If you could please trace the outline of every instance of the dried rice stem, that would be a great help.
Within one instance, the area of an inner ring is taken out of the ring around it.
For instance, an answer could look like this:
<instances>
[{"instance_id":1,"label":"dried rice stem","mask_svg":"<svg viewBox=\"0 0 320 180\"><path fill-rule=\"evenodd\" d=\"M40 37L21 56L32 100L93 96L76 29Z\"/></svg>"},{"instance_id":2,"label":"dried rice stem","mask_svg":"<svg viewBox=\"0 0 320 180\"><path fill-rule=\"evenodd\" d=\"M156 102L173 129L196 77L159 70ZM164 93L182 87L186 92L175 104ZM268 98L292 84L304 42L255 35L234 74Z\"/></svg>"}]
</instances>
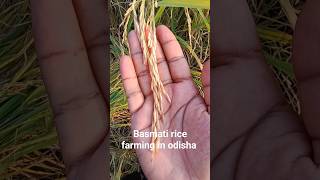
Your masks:
<instances>
[{"instance_id":1,"label":"dried rice stem","mask_svg":"<svg viewBox=\"0 0 320 180\"><path fill-rule=\"evenodd\" d=\"M191 26L192 21L189 13L189 9L187 8L185 8L185 13L187 18L188 28L189 42L190 47L192 48L192 24Z\"/></svg>"},{"instance_id":2,"label":"dried rice stem","mask_svg":"<svg viewBox=\"0 0 320 180\"><path fill-rule=\"evenodd\" d=\"M122 25L124 25L123 42L127 41L127 27L129 19L131 14L133 14L134 26L140 42L143 54L144 59L144 63L148 65L151 78L151 89L153 93L154 103L153 115L152 128L151 126L153 132L156 132L160 130L160 120L164 120L164 116L163 114L164 110L163 105L163 97L165 97L170 103L171 101L169 96L166 92L163 84L160 78L157 64L156 49L157 45L156 28L154 19L155 15L155 8L157 5L155 0L142 0L138 1L134 0L127 11ZM160 139L157 137L153 137L151 143L155 143L155 148L160 143ZM158 150L156 148L152 150L154 153Z\"/></svg>"}]
</instances>

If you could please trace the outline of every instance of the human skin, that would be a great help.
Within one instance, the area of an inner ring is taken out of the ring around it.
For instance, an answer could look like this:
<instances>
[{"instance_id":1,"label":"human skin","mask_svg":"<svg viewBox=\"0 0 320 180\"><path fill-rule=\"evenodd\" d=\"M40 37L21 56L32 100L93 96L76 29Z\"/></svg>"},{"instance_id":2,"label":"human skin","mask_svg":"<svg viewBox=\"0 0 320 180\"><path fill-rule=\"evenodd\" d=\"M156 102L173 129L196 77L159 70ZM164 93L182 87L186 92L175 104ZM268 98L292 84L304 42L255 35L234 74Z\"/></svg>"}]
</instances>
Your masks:
<instances>
[{"instance_id":1,"label":"human skin","mask_svg":"<svg viewBox=\"0 0 320 180\"><path fill-rule=\"evenodd\" d=\"M215 84L212 89L213 101L213 110L214 116L211 142L213 146L211 157L212 170L214 179L223 180L278 180L282 179L295 180L320 180L320 171L319 167L320 161L320 113L319 109L320 99L320 81L319 77L320 71L320 10L320 1L312 0L307 1L297 23L294 36L293 61L295 73L298 84L298 93L302 109L302 115L298 116L287 104L279 86L264 59L261 53L261 48L256 34L254 22L245 0L215 0L213 4L214 17L213 25L214 29L213 44L214 54L212 79Z\"/></svg>"},{"instance_id":2,"label":"human skin","mask_svg":"<svg viewBox=\"0 0 320 180\"><path fill-rule=\"evenodd\" d=\"M157 27L156 33L158 41L157 52L159 75L171 100L171 104L167 101L163 102L164 106L164 117L161 121L159 131L163 131L167 130L172 131L188 132L188 137L184 138L161 138L160 141L166 144L177 141L195 143L198 145L196 150L175 149L173 150L165 149L158 149L154 155L152 151L145 149L136 149L138 158L144 173L149 180L160 180L165 179L186 180L191 179L204 180L209 179L210 171L210 115L208 111L210 108L210 61L205 63L202 75L202 80L205 94L203 98L199 92L192 79L189 67L179 44L172 32L165 26L162 25ZM129 35L129 43L131 56L123 56L120 60L120 69L131 115L131 129L146 132L151 132L151 128L153 107L153 97L151 89L151 79L147 64L144 63L141 47L136 32L132 31ZM151 142L151 138L133 137L134 143L145 142Z\"/></svg>"},{"instance_id":3,"label":"human skin","mask_svg":"<svg viewBox=\"0 0 320 180\"><path fill-rule=\"evenodd\" d=\"M90 180L109 179L107 154L108 154L107 142L108 122L107 116L108 100L109 91L107 86L108 82L107 76L108 72L106 59L107 55L107 11L105 0L90 0L92 1L78 0L71 1L63 0L31 0L32 22L34 38L42 76L47 90L54 115L54 120L57 130L68 179L86 179Z\"/></svg>"},{"instance_id":4,"label":"human skin","mask_svg":"<svg viewBox=\"0 0 320 180\"><path fill-rule=\"evenodd\" d=\"M31 0L33 32L41 71L50 100L54 115L64 162L66 166L68 179L109 179L107 153L108 155L107 142L107 111L108 103L107 72L105 59L107 46L106 41L107 33L105 28L107 23L105 2L100 0L90 1L77 0L73 1L55 0L56 1L45 0L39 1ZM166 175L163 180L178 175L174 170L180 170L182 177L177 179L196 179L209 179L209 115L207 111L210 107L209 100L209 67L207 62L204 71L203 82L205 86L205 99L201 97L191 79L190 71L185 60L181 58L171 64L179 65L182 70L177 69L174 73L161 73L161 78L166 78L166 87L172 99L173 104L168 110L168 117L175 118L169 121L164 125L169 125L168 130L173 129L195 133L186 140L198 143L198 151L179 151L179 153L173 153L169 151L158 153L163 159L158 160L158 164L150 166L150 152L138 152L142 165L151 179L161 179L160 176ZM139 113L143 116L150 116L150 118L138 122L133 120L133 127L139 128L151 121L152 103L150 94L144 102L144 106ZM167 55L184 56L175 38L169 47L177 48L173 54L169 51L163 51ZM160 72L169 69L165 61L161 65ZM135 113L133 106L129 98L130 110ZM167 33L158 34L173 36L166 28ZM162 42L167 39L163 36ZM138 142L142 139L134 139ZM129 38L132 46L133 41ZM169 158L173 161L168 163Z\"/></svg>"}]
</instances>

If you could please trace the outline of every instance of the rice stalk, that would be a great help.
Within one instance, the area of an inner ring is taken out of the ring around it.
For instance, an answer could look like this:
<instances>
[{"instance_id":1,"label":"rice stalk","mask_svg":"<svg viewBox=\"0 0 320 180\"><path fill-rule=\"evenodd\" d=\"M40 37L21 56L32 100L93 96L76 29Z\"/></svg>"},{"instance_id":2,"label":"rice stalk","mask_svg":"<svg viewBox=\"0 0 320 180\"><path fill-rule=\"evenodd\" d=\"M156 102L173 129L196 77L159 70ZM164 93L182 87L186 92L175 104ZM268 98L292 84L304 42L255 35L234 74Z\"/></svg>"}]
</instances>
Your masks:
<instances>
[{"instance_id":1,"label":"rice stalk","mask_svg":"<svg viewBox=\"0 0 320 180\"><path fill-rule=\"evenodd\" d=\"M192 48L192 34L191 36L192 30L192 24L191 26L192 21L190 16L188 8L185 8L185 13L187 18L188 28L189 42L190 47Z\"/></svg>"},{"instance_id":2,"label":"rice stalk","mask_svg":"<svg viewBox=\"0 0 320 180\"><path fill-rule=\"evenodd\" d=\"M163 110L164 112L163 104L164 96L170 104L171 100L165 89L163 84L160 78L157 63L156 51L157 43L156 31L155 20L155 9L158 3L154 0L148 0L150 1L142 0L138 1L134 0L133 1L125 14L124 22L120 25L124 25L123 42L128 45L127 40L128 33L126 25L128 24L131 15L133 15L134 27L136 33L140 42L141 47L143 55L144 64L148 65L149 72L151 77L151 89L153 93L154 103L153 114L153 118L151 130L154 132L158 132L160 128L160 120L164 121L164 117ZM160 139L157 137L152 137L151 143L155 143L155 148L152 150L154 154L157 152L157 146L160 142Z\"/></svg>"}]
</instances>

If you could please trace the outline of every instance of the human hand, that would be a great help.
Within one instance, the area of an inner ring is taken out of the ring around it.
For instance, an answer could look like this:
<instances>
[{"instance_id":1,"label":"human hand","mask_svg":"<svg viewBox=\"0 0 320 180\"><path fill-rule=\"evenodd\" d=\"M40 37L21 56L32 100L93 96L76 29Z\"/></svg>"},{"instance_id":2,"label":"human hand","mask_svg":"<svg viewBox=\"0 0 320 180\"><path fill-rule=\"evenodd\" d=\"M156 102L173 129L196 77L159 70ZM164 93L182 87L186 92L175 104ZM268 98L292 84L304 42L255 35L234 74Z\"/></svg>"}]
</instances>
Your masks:
<instances>
[{"instance_id":1,"label":"human hand","mask_svg":"<svg viewBox=\"0 0 320 180\"><path fill-rule=\"evenodd\" d=\"M159 131L163 131L167 130L172 131L188 132L188 138L161 138L160 141L165 144L178 141L184 142L186 141L197 144L197 150L175 149L176 150L163 149L158 149L154 157L152 151L139 149L136 150L140 163L145 174L148 178L153 180L162 179L173 179L177 180L182 179L197 179L202 180L209 179L209 167L210 145L209 141L210 135L210 116L208 110L210 107L210 63L206 61L203 71L202 77L205 93L205 98L201 97L197 88L192 79L189 67L179 44L172 32L166 26L159 26L157 29L157 37L159 42L157 48L158 67L161 81L162 81L168 94L171 99L171 103L164 101L164 118L161 122ZM153 97L150 84L151 80L147 65L143 64L143 56L139 41L136 34L133 30L129 35L129 44L132 57L126 56L121 57L120 64L120 68L125 90L128 97L128 103L131 114L131 129L146 132L151 132L151 128L153 107ZM151 142L151 138L136 138L132 140L137 143L142 142Z\"/></svg>"},{"instance_id":2,"label":"human hand","mask_svg":"<svg viewBox=\"0 0 320 180\"><path fill-rule=\"evenodd\" d=\"M213 43L214 54L213 69L213 81L215 85L213 89L213 110L214 114L213 129L213 155L211 161L213 172L213 178L221 180L272 180L285 179L298 180L302 179L315 180L320 178L320 113L319 109L320 97L320 84L319 80L320 64L320 44L319 1L307 1L305 8L298 21L294 41L293 60L298 86L298 91L302 107L302 120L293 112L284 99L280 89L262 55L259 43L256 35L255 26L248 7L245 0L215 0L213 4L215 16L213 23L214 30Z\"/></svg>"},{"instance_id":3,"label":"human hand","mask_svg":"<svg viewBox=\"0 0 320 180\"><path fill-rule=\"evenodd\" d=\"M106 140L108 120L107 119L108 92L107 65L106 59L107 55L107 37L106 26L107 22L106 9L106 2L103 0L85 1L79 0L70 1L56 0L31 0L32 19L36 48L43 79L45 83L53 110L55 123L57 128L62 153L67 172L68 179L108 179L107 145Z\"/></svg>"}]
</instances>

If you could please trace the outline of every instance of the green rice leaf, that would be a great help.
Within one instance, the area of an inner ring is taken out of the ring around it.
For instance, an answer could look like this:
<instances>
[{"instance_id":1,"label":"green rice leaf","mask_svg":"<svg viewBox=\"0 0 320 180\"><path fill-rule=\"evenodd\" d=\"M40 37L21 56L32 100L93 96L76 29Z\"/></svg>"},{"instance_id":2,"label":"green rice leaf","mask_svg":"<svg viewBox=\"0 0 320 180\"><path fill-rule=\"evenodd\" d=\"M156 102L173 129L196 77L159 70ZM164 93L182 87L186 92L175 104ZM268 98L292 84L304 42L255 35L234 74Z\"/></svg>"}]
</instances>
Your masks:
<instances>
[{"instance_id":1,"label":"green rice leaf","mask_svg":"<svg viewBox=\"0 0 320 180\"><path fill-rule=\"evenodd\" d=\"M294 71L293 69L293 65L291 63L281 60L276 59L273 57L267 54L264 54L265 58L266 56L267 62L267 63L274 67L276 69L281 72L287 76L291 79L295 79Z\"/></svg>"},{"instance_id":2,"label":"green rice leaf","mask_svg":"<svg viewBox=\"0 0 320 180\"><path fill-rule=\"evenodd\" d=\"M205 9L210 9L210 0L185 0L181 1L171 0L163 0L158 2L159 6L176 7L196 8Z\"/></svg>"}]
</instances>

